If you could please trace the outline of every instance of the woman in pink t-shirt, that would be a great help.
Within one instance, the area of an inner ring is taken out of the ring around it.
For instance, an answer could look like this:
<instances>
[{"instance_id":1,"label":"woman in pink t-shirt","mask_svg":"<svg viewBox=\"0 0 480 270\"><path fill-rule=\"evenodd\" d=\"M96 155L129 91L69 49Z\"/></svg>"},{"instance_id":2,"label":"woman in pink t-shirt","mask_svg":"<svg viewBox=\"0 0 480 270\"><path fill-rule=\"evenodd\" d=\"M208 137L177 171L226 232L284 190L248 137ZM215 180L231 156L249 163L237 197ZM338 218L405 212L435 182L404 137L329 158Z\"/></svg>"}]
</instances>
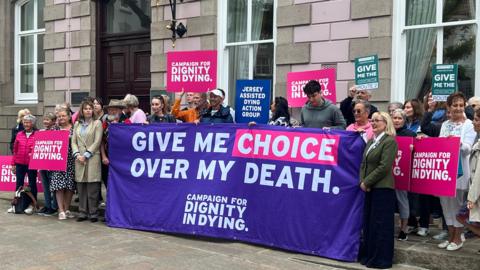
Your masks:
<instances>
[{"instance_id":1,"label":"woman in pink t-shirt","mask_svg":"<svg viewBox=\"0 0 480 270\"><path fill-rule=\"evenodd\" d=\"M145 112L139 108L138 109L139 103L138 98L134 95L131 94L127 94L124 99L124 102L127 108L126 110L130 113L130 118L129 118L132 123L147 123L147 118Z\"/></svg>"},{"instance_id":2,"label":"woman in pink t-shirt","mask_svg":"<svg viewBox=\"0 0 480 270\"><path fill-rule=\"evenodd\" d=\"M349 125L346 129L348 131L355 131L360 133L365 142L368 142L373 136L373 129L370 122L368 118L370 111L370 105L367 101L361 100L357 100L354 105L353 113L355 118L355 122Z\"/></svg>"}]
</instances>

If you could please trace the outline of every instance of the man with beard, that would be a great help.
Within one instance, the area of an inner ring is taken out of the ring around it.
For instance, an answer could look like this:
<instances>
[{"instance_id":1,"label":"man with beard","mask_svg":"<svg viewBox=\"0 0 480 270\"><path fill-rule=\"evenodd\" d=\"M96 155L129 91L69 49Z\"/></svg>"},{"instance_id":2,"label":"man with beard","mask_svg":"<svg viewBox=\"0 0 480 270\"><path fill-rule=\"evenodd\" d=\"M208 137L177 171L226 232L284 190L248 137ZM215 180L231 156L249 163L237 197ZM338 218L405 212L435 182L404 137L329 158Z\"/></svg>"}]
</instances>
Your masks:
<instances>
[{"instance_id":1,"label":"man with beard","mask_svg":"<svg viewBox=\"0 0 480 270\"><path fill-rule=\"evenodd\" d=\"M126 107L122 100L112 99L106 107L108 114L105 121L102 123L103 131L103 135L101 144L100 148L102 163L102 171L101 169L102 176L102 180L104 183L105 187L107 187L108 173L109 158L108 155L108 147L109 125L117 123L125 123L130 124L131 122L128 118L123 112Z\"/></svg>"}]
</instances>

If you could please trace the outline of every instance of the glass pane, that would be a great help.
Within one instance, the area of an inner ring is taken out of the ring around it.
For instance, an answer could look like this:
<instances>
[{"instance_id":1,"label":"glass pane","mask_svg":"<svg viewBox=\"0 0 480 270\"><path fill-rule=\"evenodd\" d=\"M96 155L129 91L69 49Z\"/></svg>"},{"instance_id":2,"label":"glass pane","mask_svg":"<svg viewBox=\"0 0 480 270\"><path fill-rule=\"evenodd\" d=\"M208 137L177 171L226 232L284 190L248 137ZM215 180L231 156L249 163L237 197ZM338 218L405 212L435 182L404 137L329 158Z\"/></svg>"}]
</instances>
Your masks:
<instances>
[{"instance_id":1,"label":"glass pane","mask_svg":"<svg viewBox=\"0 0 480 270\"><path fill-rule=\"evenodd\" d=\"M21 6L21 31L31 30L34 29L34 20L33 22L34 14L34 4L33 0L26 2L25 4Z\"/></svg>"},{"instance_id":2,"label":"glass pane","mask_svg":"<svg viewBox=\"0 0 480 270\"><path fill-rule=\"evenodd\" d=\"M38 0L37 9L37 29L41 29L45 28L44 24L44 20L43 11L45 4L45 0Z\"/></svg>"},{"instance_id":3,"label":"glass pane","mask_svg":"<svg viewBox=\"0 0 480 270\"><path fill-rule=\"evenodd\" d=\"M405 88L405 99L422 98L431 87L431 66L436 63L436 29L418 29L407 31L406 65Z\"/></svg>"},{"instance_id":4,"label":"glass pane","mask_svg":"<svg viewBox=\"0 0 480 270\"><path fill-rule=\"evenodd\" d=\"M406 0L406 17L405 25L410 26L408 25L413 25L428 24L435 23L436 19L436 0Z\"/></svg>"},{"instance_id":5,"label":"glass pane","mask_svg":"<svg viewBox=\"0 0 480 270\"><path fill-rule=\"evenodd\" d=\"M474 83L475 81L475 46L476 30L474 25L465 25L461 26L444 27L444 46L443 51L444 63L449 64L458 64L458 84L459 90L465 94L469 98L473 96L475 87Z\"/></svg>"},{"instance_id":6,"label":"glass pane","mask_svg":"<svg viewBox=\"0 0 480 270\"><path fill-rule=\"evenodd\" d=\"M37 35L37 61L38 63L42 63L45 62L44 54L44 50L43 43L44 36L43 34L41 35Z\"/></svg>"},{"instance_id":7,"label":"glass pane","mask_svg":"<svg viewBox=\"0 0 480 270\"><path fill-rule=\"evenodd\" d=\"M443 22L459 21L464 20L470 20L475 18L475 1L469 0L444 0L443 18Z\"/></svg>"},{"instance_id":8,"label":"glass pane","mask_svg":"<svg viewBox=\"0 0 480 270\"><path fill-rule=\"evenodd\" d=\"M229 84L227 89L229 92L228 99L228 104L233 107L235 103L235 98L236 80L241 79L249 79L249 46L238 46L229 48L229 71L228 80Z\"/></svg>"},{"instance_id":9,"label":"glass pane","mask_svg":"<svg viewBox=\"0 0 480 270\"><path fill-rule=\"evenodd\" d=\"M20 76L21 80L20 85L20 92L23 93L33 93L33 65L26 65L19 68L21 68L20 72L21 72Z\"/></svg>"},{"instance_id":10,"label":"glass pane","mask_svg":"<svg viewBox=\"0 0 480 270\"><path fill-rule=\"evenodd\" d=\"M21 37L21 64L24 64L33 63L34 61L33 57L34 53L34 35L28 35L30 36L25 36Z\"/></svg>"},{"instance_id":11,"label":"glass pane","mask_svg":"<svg viewBox=\"0 0 480 270\"><path fill-rule=\"evenodd\" d=\"M227 42L239 42L247 40L247 19L248 5L247 0L238 0L234 1L227 1Z\"/></svg>"},{"instance_id":12,"label":"glass pane","mask_svg":"<svg viewBox=\"0 0 480 270\"><path fill-rule=\"evenodd\" d=\"M252 7L252 32L251 34L252 40L256 40L273 39L273 0L253 0Z\"/></svg>"},{"instance_id":13,"label":"glass pane","mask_svg":"<svg viewBox=\"0 0 480 270\"><path fill-rule=\"evenodd\" d=\"M116 0L118 1L109 0L106 6L106 33L123 33L145 31L149 31L151 22L151 9L149 0ZM169 8L167 5L165 8Z\"/></svg>"},{"instance_id":14,"label":"glass pane","mask_svg":"<svg viewBox=\"0 0 480 270\"><path fill-rule=\"evenodd\" d=\"M43 75L44 73L44 66L43 64L39 64L38 66L37 77L37 93L43 93L45 89L45 84Z\"/></svg>"},{"instance_id":15,"label":"glass pane","mask_svg":"<svg viewBox=\"0 0 480 270\"><path fill-rule=\"evenodd\" d=\"M274 58L273 53L273 44L259 44L254 46L254 72L253 79L273 79L273 62Z\"/></svg>"}]
</instances>

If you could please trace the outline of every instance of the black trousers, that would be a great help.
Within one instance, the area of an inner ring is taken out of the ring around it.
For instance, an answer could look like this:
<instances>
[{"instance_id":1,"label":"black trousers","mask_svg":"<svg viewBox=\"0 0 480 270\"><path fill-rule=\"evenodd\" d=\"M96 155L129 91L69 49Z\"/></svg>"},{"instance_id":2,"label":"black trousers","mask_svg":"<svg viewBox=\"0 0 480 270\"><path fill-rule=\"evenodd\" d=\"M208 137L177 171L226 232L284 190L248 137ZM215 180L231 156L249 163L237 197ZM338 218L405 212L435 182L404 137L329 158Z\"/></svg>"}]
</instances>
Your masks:
<instances>
[{"instance_id":1,"label":"black trousers","mask_svg":"<svg viewBox=\"0 0 480 270\"><path fill-rule=\"evenodd\" d=\"M359 253L359 260L361 264L371 268L379 268L383 269L392 267L394 248L394 217L396 198L394 189L381 188L377 189L373 188L371 191L366 193L364 207L362 236Z\"/></svg>"}]
</instances>

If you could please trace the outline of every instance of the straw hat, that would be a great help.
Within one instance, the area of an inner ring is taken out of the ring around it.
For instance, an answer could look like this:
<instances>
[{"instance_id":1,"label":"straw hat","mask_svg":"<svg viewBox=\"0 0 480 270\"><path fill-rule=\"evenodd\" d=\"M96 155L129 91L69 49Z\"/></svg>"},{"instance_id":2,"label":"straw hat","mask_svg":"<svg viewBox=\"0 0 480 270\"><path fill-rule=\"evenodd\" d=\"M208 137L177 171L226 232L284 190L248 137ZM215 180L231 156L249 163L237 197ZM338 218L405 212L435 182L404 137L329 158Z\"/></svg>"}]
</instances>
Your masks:
<instances>
[{"instance_id":1,"label":"straw hat","mask_svg":"<svg viewBox=\"0 0 480 270\"><path fill-rule=\"evenodd\" d=\"M110 103L104 108L118 108L122 109L126 108L126 107L123 101L121 100L116 99L112 99L108 102Z\"/></svg>"}]
</instances>

